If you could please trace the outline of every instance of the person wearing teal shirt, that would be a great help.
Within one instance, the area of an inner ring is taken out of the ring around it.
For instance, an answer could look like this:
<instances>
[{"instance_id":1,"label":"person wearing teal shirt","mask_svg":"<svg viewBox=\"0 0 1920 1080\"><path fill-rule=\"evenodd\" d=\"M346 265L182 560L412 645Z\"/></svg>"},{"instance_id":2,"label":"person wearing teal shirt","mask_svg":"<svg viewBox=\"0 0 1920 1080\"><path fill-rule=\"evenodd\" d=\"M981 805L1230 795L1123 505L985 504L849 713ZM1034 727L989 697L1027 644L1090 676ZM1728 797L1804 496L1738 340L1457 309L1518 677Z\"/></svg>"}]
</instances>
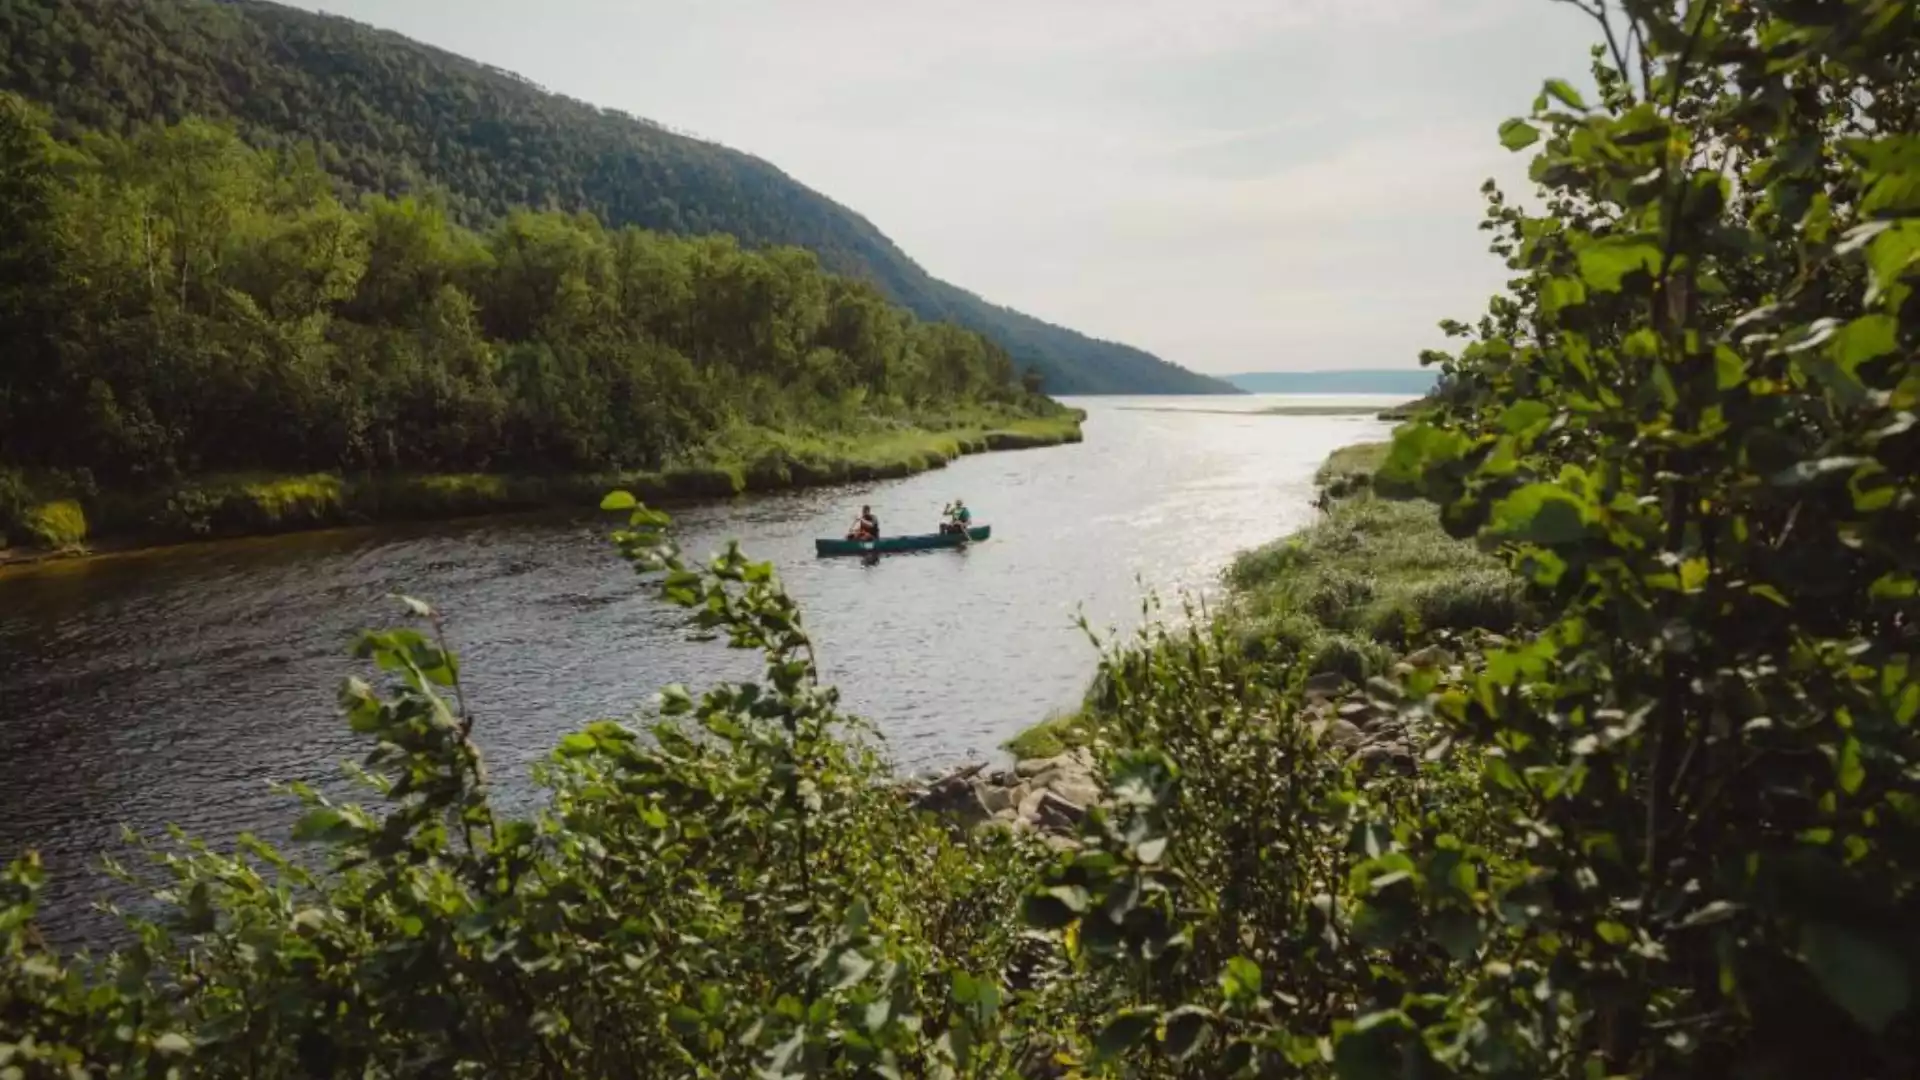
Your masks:
<instances>
[{"instance_id":1,"label":"person wearing teal shirt","mask_svg":"<svg viewBox=\"0 0 1920 1080\"><path fill-rule=\"evenodd\" d=\"M971 512L965 505L964 500L957 499L945 509L944 514L948 520L940 526L943 532L964 532L970 527L971 519Z\"/></svg>"}]
</instances>

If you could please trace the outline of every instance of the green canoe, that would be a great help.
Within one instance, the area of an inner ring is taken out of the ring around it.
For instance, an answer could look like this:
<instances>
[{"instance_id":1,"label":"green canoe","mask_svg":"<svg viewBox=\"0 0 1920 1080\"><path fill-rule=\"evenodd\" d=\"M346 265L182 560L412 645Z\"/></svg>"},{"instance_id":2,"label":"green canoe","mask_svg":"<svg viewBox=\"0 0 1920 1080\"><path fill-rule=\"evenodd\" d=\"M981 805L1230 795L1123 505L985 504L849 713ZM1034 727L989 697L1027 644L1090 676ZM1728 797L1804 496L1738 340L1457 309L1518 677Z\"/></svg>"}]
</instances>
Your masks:
<instances>
[{"instance_id":1,"label":"green canoe","mask_svg":"<svg viewBox=\"0 0 1920 1080\"><path fill-rule=\"evenodd\" d=\"M884 536L877 541L858 541L842 539L816 539L816 553L820 556L855 555L917 551L961 546L962 540L956 532L917 535ZM983 525L970 528L967 535L974 542L987 540L991 534L991 525Z\"/></svg>"}]
</instances>

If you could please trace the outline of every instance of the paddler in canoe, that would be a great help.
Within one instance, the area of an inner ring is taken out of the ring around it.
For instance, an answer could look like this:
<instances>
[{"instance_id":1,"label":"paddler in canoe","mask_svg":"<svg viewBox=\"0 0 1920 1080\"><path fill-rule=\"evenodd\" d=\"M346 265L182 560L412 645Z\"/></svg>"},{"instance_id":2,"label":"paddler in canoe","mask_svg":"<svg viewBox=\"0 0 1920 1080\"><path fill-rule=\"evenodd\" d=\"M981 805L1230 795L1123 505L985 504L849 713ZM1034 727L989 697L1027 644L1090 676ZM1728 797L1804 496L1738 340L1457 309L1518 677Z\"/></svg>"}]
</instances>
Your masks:
<instances>
[{"instance_id":1,"label":"paddler in canoe","mask_svg":"<svg viewBox=\"0 0 1920 1080\"><path fill-rule=\"evenodd\" d=\"M880 527L877 517L873 514L870 505L863 505L859 516L854 523L847 536L848 540L860 542L878 541L880 537Z\"/></svg>"},{"instance_id":2,"label":"paddler in canoe","mask_svg":"<svg viewBox=\"0 0 1920 1080\"><path fill-rule=\"evenodd\" d=\"M971 512L962 499L956 499L943 510L943 520L938 528L942 534L965 533L971 526Z\"/></svg>"}]
</instances>

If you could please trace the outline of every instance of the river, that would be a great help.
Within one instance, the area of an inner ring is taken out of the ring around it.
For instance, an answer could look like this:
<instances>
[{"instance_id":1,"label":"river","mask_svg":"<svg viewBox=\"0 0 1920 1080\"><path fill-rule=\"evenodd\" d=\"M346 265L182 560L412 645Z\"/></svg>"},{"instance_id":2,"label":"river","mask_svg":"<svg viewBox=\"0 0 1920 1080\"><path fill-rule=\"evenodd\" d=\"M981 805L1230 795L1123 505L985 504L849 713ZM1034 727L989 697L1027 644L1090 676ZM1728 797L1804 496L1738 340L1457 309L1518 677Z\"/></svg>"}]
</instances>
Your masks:
<instances>
[{"instance_id":1,"label":"river","mask_svg":"<svg viewBox=\"0 0 1920 1080\"><path fill-rule=\"evenodd\" d=\"M605 516L582 514L294 535L50 564L0 577L0 858L37 846L53 871L46 922L57 939L97 926L84 904L104 888L91 864L121 848L121 826L152 836L169 823L220 842L243 830L283 838L296 812L270 782L299 780L338 791L341 763L364 753L334 712L334 692L343 676L363 672L346 652L357 629L401 621L393 591L424 598L444 612L500 800L521 809L538 797L526 774L563 735L594 719L634 717L666 683L703 684L755 670L750 656L684 640L683 617L642 589L605 541ZM1287 402L1384 404L1394 399L1244 397L1076 400L1089 411L1084 444L980 455L908 480L762 496L678 510L676 525L688 554L703 554L735 536L752 557L771 560L802 606L827 677L842 689L844 705L876 724L902 768L989 756L1013 732L1080 699L1098 655L1073 620L1081 612L1099 628L1136 625L1144 592L1205 594L1235 552L1279 537L1312 519L1313 473L1330 451L1389 429L1371 416L1252 415L1249 410ZM840 535L863 502L871 504L889 533L932 531L943 503L961 495L994 538L972 548L863 560L815 558L812 538Z\"/></svg>"}]
</instances>

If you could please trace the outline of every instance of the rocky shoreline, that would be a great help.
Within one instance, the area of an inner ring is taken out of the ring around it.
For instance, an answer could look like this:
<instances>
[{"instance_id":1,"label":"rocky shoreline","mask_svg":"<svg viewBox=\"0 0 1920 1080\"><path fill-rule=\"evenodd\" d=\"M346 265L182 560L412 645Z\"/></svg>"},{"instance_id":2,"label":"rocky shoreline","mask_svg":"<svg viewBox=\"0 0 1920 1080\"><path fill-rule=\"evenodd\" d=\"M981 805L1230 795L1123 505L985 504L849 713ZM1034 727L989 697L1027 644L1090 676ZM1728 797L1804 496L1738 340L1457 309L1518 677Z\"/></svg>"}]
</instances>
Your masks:
<instances>
[{"instance_id":1,"label":"rocky shoreline","mask_svg":"<svg viewBox=\"0 0 1920 1080\"><path fill-rule=\"evenodd\" d=\"M1022 759L1007 767L981 761L947 771L924 773L905 782L900 791L914 809L948 817L964 828L1001 827L1033 834L1059 850L1077 846L1074 837L1089 808L1105 797L1098 767L1092 750L1080 746L1053 757ZM1415 766L1420 748L1395 703L1376 697L1337 674L1323 674L1306 681L1300 712L1316 727L1322 748L1364 771L1409 771ZM1456 659L1443 648L1429 647L1407 655L1397 665L1406 670L1452 666Z\"/></svg>"},{"instance_id":2,"label":"rocky shoreline","mask_svg":"<svg viewBox=\"0 0 1920 1080\"><path fill-rule=\"evenodd\" d=\"M991 768L987 762L974 763L948 772L927 774L905 783L902 792L916 810L945 815L967 828L994 826L1034 833L1055 847L1070 847L1088 808L1101 800L1103 794L1093 753L1080 747L1055 757L1020 760L1010 767Z\"/></svg>"}]
</instances>

